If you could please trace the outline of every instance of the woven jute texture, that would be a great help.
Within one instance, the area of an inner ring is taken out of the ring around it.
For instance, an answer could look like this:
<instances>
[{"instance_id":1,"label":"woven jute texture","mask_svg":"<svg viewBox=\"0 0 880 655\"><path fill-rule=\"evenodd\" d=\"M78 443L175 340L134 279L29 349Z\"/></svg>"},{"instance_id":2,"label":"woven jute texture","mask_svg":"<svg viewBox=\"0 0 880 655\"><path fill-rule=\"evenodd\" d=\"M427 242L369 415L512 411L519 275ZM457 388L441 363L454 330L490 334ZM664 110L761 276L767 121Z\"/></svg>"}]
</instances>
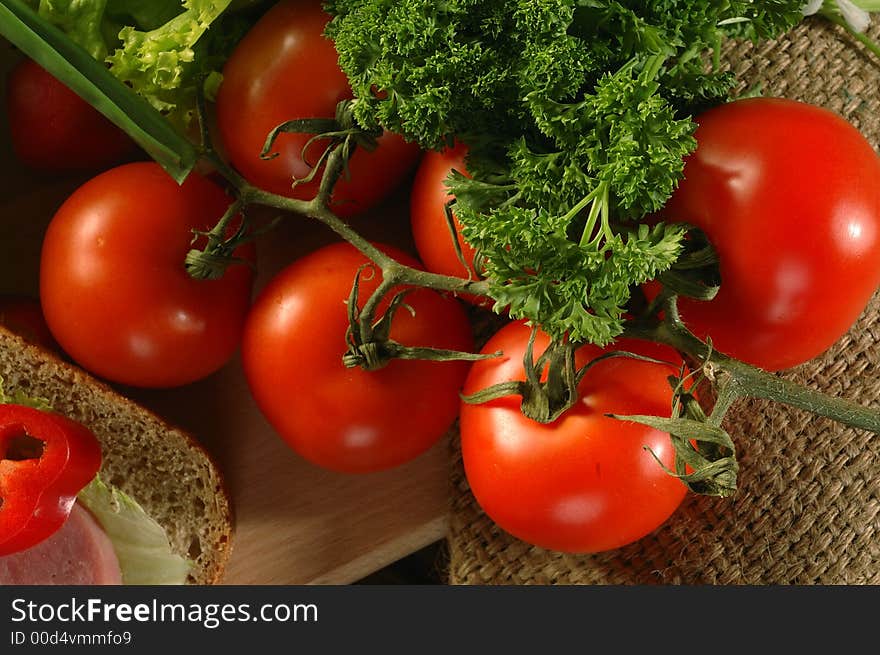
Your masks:
<instances>
[{"instance_id":1,"label":"woven jute texture","mask_svg":"<svg viewBox=\"0 0 880 655\"><path fill-rule=\"evenodd\" d=\"M522 542L503 532L481 511L466 483L457 439L452 441L451 516L448 583L453 584L712 584L724 585L807 584L880 584L880 437L776 404L752 401L735 406L726 425L737 444L741 467L739 491L733 498L719 499L690 494L673 516L658 530L629 547L601 554L575 556L545 551ZM757 45L727 43L724 52L725 61L739 74L742 92L758 84L765 95L782 96L828 107L848 118L877 147L880 142L880 67L839 29L812 18L778 41ZM880 405L880 298L875 298L855 326L823 356L783 375L810 386L866 404Z\"/></svg>"}]
</instances>

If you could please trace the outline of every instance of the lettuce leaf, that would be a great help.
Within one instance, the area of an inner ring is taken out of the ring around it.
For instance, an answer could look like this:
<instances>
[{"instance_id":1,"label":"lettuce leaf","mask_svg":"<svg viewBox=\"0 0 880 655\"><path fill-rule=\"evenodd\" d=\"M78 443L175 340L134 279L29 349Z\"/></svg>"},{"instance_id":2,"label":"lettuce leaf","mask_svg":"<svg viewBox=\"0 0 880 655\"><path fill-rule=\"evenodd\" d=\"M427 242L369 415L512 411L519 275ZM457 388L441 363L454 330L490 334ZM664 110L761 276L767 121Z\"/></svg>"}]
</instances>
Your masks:
<instances>
[{"instance_id":1,"label":"lettuce leaf","mask_svg":"<svg viewBox=\"0 0 880 655\"><path fill-rule=\"evenodd\" d=\"M234 45L252 23L239 16L225 14L232 0L29 0L40 16L60 29L97 60L108 64L111 73L164 114L177 126L187 127L194 116L197 87L205 78L214 78Z\"/></svg>"},{"instance_id":2,"label":"lettuce leaf","mask_svg":"<svg viewBox=\"0 0 880 655\"><path fill-rule=\"evenodd\" d=\"M61 29L74 41L86 50L94 58L101 61L108 55L108 44L103 35L102 28L107 0L40 0L38 4L38 14Z\"/></svg>"},{"instance_id":3,"label":"lettuce leaf","mask_svg":"<svg viewBox=\"0 0 880 655\"><path fill-rule=\"evenodd\" d=\"M145 98L158 110L171 114L182 110L184 122L188 123L200 75L209 72L202 69L196 57L196 46L213 22L217 20L232 0L184 0L184 11L166 23L154 29L145 31L130 25L123 27L119 34L122 44L108 58L111 72Z\"/></svg>"},{"instance_id":4,"label":"lettuce leaf","mask_svg":"<svg viewBox=\"0 0 880 655\"><path fill-rule=\"evenodd\" d=\"M139 504L120 490L105 483L97 476L78 496L78 501L94 515L112 542L121 568L123 583L127 585L185 585L192 563L173 552L166 533L162 526L148 516Z\"/></svg>"}]
</instances>

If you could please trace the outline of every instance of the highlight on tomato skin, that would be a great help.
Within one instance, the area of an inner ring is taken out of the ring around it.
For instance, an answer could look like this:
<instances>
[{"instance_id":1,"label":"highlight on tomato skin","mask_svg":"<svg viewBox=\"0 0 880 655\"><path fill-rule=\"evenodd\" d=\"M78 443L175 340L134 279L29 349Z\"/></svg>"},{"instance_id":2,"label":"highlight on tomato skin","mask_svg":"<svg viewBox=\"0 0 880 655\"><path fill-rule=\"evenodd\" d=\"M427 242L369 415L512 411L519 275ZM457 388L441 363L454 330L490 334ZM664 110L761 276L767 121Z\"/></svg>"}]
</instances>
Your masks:
<instances>
[{"instance_id":1,"label":"highlight on tomato skin","mask_svg":"<svg viewBox=\"0 0 880 655\"><path fill-rule=\"evenodd\" d=\"M460 418L461 444L466 478L479 505L497 525L514 536L536 546L562 552L593 553L618 548L642 539L663 524L676 511L686 494L686 486L662 467L674 467L674 450L668 434L640 424L608 417L608 413L670 415L673 391L666 377L678 373L682 360L673 349L644 341L620 340L611 348L639 353L670 364L659 364L623 357L610 358L593 366L578 388L580 401L554 422L545 425L524 417L520 409L521 396L512 395L480 404L462 403ZM503 326L486 344L481 352L503 351L505 357L474 362L462 393L468 395L502 382L526 379L522 362L531 329L520 320ZM589 344L578 349L576 360L579 367L606 351ZM544 333L537 334L534 356L539 357L550 341Z\"/></svg>"},{"instance_id":2,"label":"highlight on tomato skin","mask_svg":"<svg viewBox=\"0 0 880 655\"><path fill-rule=\"evenodd\" d=\"M685 161L684 178L661 214L670 220L685 222L702 229L717 250L722 284L716 297L709 301L680 298L679 311L686 325L700 338L711 337L715 349L766 370L775 371L797 366L823 353L850 329L880 285L880 158L862 134L850 123L830 110L783 98L751 98L726 103L697 116L696 151Z\"/></svg>"},{"instance_id":3,"label":"highlight on tomato skin","mask_svg":"<svg viewBox=\"0 0 880 655\"><path fill-rule=\"evenodd\" d=\"M72 193L52 218L41 247L40 296L47 324L58 343L77 364L104 380L136 387L170 388L201 380L225 365L236 351L251 298L254 274L252 265L232 264L220 279L196 280L187 273L183 260L192 246L193 232L211 230L233 201L222 188L194 172L180 185L155 162L120 165L93 178ZM256 262L253 243L237 248L235 255L248 262Z\"/></svg>"},{"instance_id":4,"label":"highlight on tomato skin","mask_svg":"<svg viewBox=\"0 0 880 655\"><path fill-rule=\"evenodd\" d=\"M462 361L393 360L377 370L367 371L359 367L347 368L342 361L347 349L346 332L349 325L347 303L356 274L369 260L348 243L337 243L319 249L299 259L277 274L259 294L247 319L242 344L242 365L253 399L278 435L298 454L316 466L342 473L368 473L391 469L417 458L443 438L452 426L459 410L459 393L471 363ZM399 309L392 322L390 338L400 344L471 352L474 346L470 323L461 302L428 289L415 289L405 297L407 308ZM381 275L361 275L359 301L362 305L379 283ZM418 266L414 259L392 247L379 246L384 251L405 265ZM382 313L390 300L388 296L379 308Z\"/></svg>"}]
</instances>

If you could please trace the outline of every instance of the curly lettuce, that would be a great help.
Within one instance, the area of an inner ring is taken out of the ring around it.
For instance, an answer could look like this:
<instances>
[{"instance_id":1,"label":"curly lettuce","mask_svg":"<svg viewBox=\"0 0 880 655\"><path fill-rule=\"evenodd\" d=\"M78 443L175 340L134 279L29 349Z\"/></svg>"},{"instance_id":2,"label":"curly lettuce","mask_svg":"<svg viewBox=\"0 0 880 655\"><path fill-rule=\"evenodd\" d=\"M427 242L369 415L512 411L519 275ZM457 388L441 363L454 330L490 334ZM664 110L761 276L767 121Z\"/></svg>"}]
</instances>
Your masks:
<instances>
[{"instance_id":1,"label":"curly lettuce","mask_svg":"<svg viewBox=\"0 0 880 655\"><path fill-rule=\"evenodd\" d=\"M199 84L210 78L214 78L229 52L252 23L226 11L233 0L105 0L34 0L32 4L43 18L58 27L97 60L106 62L114 75L178 125L187 125L192 118ZM212 79L212 87L216 87L216 79Z\"/></svg>"}]
</instances>

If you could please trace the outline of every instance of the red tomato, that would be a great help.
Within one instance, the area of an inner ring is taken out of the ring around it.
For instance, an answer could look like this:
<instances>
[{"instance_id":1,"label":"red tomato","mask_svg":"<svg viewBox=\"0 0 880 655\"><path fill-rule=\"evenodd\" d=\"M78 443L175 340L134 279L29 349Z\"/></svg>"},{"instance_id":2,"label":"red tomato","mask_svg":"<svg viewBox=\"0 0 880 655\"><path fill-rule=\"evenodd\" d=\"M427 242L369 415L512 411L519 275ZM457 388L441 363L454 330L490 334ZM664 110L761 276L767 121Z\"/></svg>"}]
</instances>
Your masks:
<instances>
[{"instance_id":1,"label":"red tomato","mask_svg":"<svg viewBox=\"0 0 880 655\"><path fill-rule=\"evenodd\" d=\"M277 126L289 120L307 118L333 118L338 101L353 97L347 79L338 65L338 57L332 41L322 34L329 19L318 0L289 0L280 2L261 18L238 45L224 67L222 84L217 97L217 119L222 142L231 161L251 183L274 193L309 200L317 193L319 179L291 190L292 177L303 178L311 171L307 161L315 162L324 146L324 142L313 144L305 161L302 156L303 148L312 135L300 134L281 134L272 149L280 155L266 162L259 157L268 133ZM419 146L405 142L399 135L387 133L379 139L380 146L372 153L358 148L349 163L350 179L341 179L333 192L333 209L342 216L350 216L373 207L389 195L415 165L420 153Z\"/></svg>"},{"instance_id":2,"label":"red tomato","mask_svg":"<svg viewBox=\"0 0 880 655\"><path fill-rule=\"evenodd\" d=\"M194 173L180 186L154 162L126 164L99 175L75 191L57 212L48 228L42 248L40 290L45 317L54 336L67 353L83 367L111 381L142 387L172 387L198 380L220 368L237 349L251 294L253 273L249 266L234 265L219 280L195 280L184 270L184 256L192 246L193 230L209 230L232 202L220 187ZM252 248L241 249L238 256L253 259Z\"/></svg>"},{"instance_id":3,"label":"red tomato","mask_svg":"<svg viewBox=\"0 0 880 655\"><path fill-rule=\"evenodd\" d=\"M135 155L138 148L131 138L75 93L32 60L25 59L15 66L8 79L7 110L13 148L17 156L24 164L35 169L54 172L97 170L115 165Z\"/></svg>"},{"instance_id":4,"label":"red tomato","mask_svg":"<svg viewBox=\"0 0 880 655\"><path fill-rule=\"evenodd\" d=\"M626 350L675 364L670 366L620 357L598 362L587 374L578 389L580 401L553 423L542 424L525 417L520 410L521 397L512 395L482 404L462 404L460 419L462 453L466 476L477 501L489 517L510 534L540 547L564 552L597 552L620 547L640 539L662 524L678 507L687 491L683 483L666 472L645 448L650 448L669 469L674 465L674 451L669 435L643 425L607 417L606 413L670 416L672 391L666 377L677 372L682 359L670 348L647 342L619 340L612 349ZM531 329L520 321L507 324L489 340L482 352L503 351L504 357L475 362L465 384L463 394L471 394L498 383L525 379L523 359ZM576 351L578 367L603 354L603 349L587 345ZM537 359L550 341L540 332L533 353Z\"/></svg>"},{"instance_id":5,"label":"red tomato","mask_svg":"<svg viewBox=\"0 0 880 655\"><path fill-rule=\"evenodd\" d=\"M346 350L345 332L348 325L346 303L357 270L369 260L351 246L342 242L324 247L294 262L276 276L260 294L248 318L242 345L244 371L256 402L276 431L296 452L317 465L340 472L357 473L387 469L413 459L434 444L448 431L458 412L459 393L470 363L460 361L438 362L395 360L375 371L344 367L342 358ZM455 300L421 288L410 293L405 301L415 312L402 309L395 315L390 338L405 345L467 350L473 348L472 333L463 307ZM362 277L360 296L362 303L377 286L380 275ZM401 252L383 246L383 250L410 266L415 262Z\"/></svg>"},{"instance_id":6,"label":"red tomato","mask_svg":"<svg viewBox=\"0 0 880 655\"><path fill-rule=\"evenodd\" d=\"M467 268L457 255L445 212L445 206L453 197L444 183L453 169L467 175L465 166L466 146L459 144L453 148L442 152L429 151L424 154L417 169L410 196L410 221L415 244L421 260L429 271L445 275L477 279L474 269L475 250L461 237L461 225L453 214L456 233ZM490 303L486 299L466 295L462 298L476 304L485 305Z\"/></svg>"},{"instance_id":7,"label":"red tomato","mask_svg":"<svg viewBox=\"0 0 880 655\"><path fill-rule=\"evenodd\" d=\"M828 110L790 100L761 98L736 101L711 110L698 117L697 150L686 162L685 178L664 211L668 218L693 224L705 232L718 250L722 283L719 294L710 302L681 299L680 308L685 323L700 337L710 336L716 349L771 371L795 366L821 354L850 328L880 284L880 160L864 137L848 122Z\"/></svg>"},{"instance_id":8,"label":"red tomato","mask_svg":"<svg viewBox=\"0 0 880 655\"><path fill-rule=\"evenodd\" d=\"M20 336L29 342L55 352L59 348L46 323L40 303L37 299L27 296L12 294L0 295L0 325L4 325L12 332Z\"/></svg>"}]
</instances>

